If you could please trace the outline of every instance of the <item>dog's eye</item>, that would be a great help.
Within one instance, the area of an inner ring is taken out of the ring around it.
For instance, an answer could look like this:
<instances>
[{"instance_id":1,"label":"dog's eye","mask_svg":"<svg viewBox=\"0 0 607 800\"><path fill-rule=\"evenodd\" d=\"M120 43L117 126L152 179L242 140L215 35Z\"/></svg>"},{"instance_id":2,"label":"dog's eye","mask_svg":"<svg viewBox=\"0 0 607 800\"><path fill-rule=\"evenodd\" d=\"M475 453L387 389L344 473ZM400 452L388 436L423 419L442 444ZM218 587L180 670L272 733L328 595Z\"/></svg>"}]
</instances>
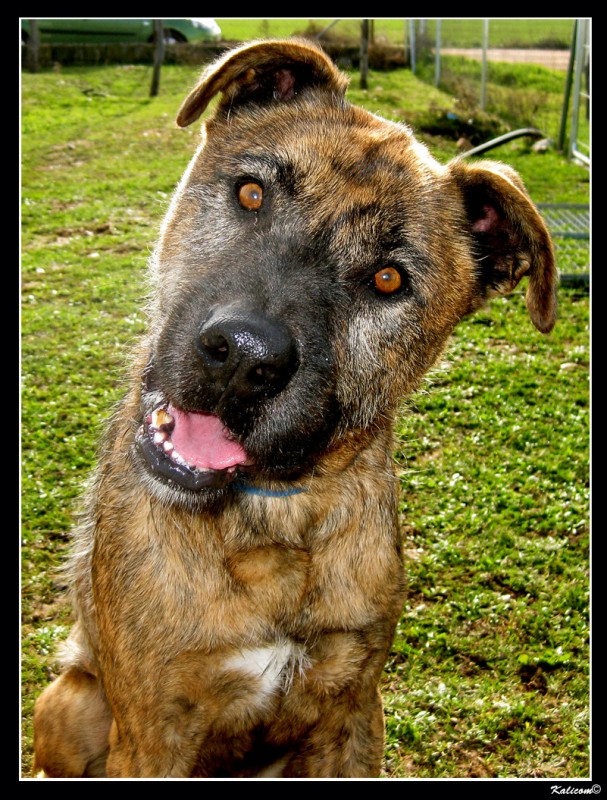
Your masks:
<instances>
[{"instance_id":1,"label":"dog's eye","mask_svg":"<svg viewBox=\"0 0 607 800\"><path fill-rule=\"evenodd\" d=\"M241 206L247 210L256 211L262 206L263 200L263 190L262 186L254 182L247 182L240 186L237 191L238 200Z\"/></svg>"},{"instance_id":2,"label":"dog's eye","mask_svg":"<svg viewBox=\"0 0 607 800\"><path fill-rule=\"evenodd\" d=\"M402 277L399 271L393 267L387 267L376 272L373 278L373 284L375 289L380 293L384 295L389 295L395 293L402 287L403 283Z\"/></svg>"}]
</instances>

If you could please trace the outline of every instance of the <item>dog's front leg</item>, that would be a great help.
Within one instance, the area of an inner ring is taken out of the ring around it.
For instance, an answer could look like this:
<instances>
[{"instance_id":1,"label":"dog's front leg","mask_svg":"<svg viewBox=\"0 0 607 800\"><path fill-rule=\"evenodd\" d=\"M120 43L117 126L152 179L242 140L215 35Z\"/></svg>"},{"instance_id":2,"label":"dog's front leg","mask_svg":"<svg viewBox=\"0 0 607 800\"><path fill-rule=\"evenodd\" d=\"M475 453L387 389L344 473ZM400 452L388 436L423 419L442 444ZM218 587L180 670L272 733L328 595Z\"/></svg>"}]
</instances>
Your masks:
<instances>
[{"instance_id":1,"label":"dog's front leg","mask_svg":"<svg viewBox=\"0 0 607 800\"><path fill-rule=\"evenodd\" d=\"M128 706L126 713L117 712L109 736L110 747L107 763L107 776L117 778L186 778L192 776L201 750L214 716L206 704L200 704L190 698L185 687L182 692L157 694Z\"/></svg>"},{"instance_id":2,"label":"dog's front leg","mask_svg":"<svg viewBox=\"0 0 607 800\"><path fill-rule=\"evenodd\" d=\"M191 776L196 759L198 747L198 737L194 736L189 742L184 737L176 736L173 742L168 742L166 732L154 725L149 728L141 738L140 731L133 732L129 726L119 727L115 721L110 732L110 748L107 764L107 776L113 778L186 778Z\"/></svg>"},{"instance_id":3,"label":"dog's front leg","mask_svg":"<svg viewBox=\"0 0 607 800\"><path fill-rule=\"evenodd\" d=\"M184 778L191 777L208 727L199 719L193 719L184 703L181 709L176 702L174 711L169 713L165 718L148 708L146 712L137 714L137 719L115 720L110 731L109 739L110 747L107 763L107 776L117 778ZM166 702L158 701L167 708Z\"/></svg>"},{"instance_id":4,"label":"dog's front leg","mask_svg":"<svg viewBox=\"0 0 607 800\"><path fill-rule=\"evenodd\" d=\"M283 772L283 777L332 778L346 778L379 777L384 750L384 725L382 703L378 688L363 701L345 694L336 701L332 699L323 710L323 716L302 743L300 751L289 761Z\"/></svg>"},{"instance_id":5,"label":"dog's front leg","mask_svg":"<svg viewBox=\"0 0 607 800\"><path fill-rule=\"evenodd\" d=\"M213 653L187 651L174 656L164 663L147 658L145 670L139 670L139 686L130 674L112 675L112 703L115 710L115 722L110 733L110 751L107 764L108 777L180 778L193 777L212 777L218 774L231 774L236 764L252 747L252 734L265 721L272 718L278 701L281 669L287 658L287 648L262 647L249 649L225 648Z\"/></svg>"}]
</instances>

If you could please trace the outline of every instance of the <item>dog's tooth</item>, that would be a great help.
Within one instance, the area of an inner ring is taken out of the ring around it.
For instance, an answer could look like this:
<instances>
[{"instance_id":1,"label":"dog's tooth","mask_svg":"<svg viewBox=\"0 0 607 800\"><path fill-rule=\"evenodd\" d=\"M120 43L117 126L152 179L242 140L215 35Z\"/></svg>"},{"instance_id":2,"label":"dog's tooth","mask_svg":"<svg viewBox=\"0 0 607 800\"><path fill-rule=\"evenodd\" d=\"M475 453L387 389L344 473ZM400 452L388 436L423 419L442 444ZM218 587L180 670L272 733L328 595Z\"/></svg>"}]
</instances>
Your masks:
<instances>
[{"instance_id":1,"label":"dog's tooth","mask_svg":"<svg viewBox=\"0 0 607 800\"><path fill-rule=\"evenodd\" d=\"M172 442L167 438L163 443L163 448L165 452L170 453L174 450L174 446Z\"/></svg>"},{"instance_id":2,"label":"dog's tooth","mask_svg":"<svg viewBox=\"0 0 607 800\"><path fill-rule=\"evenodd\" d=\"M174 417L163 408L163 407L153 410L151 417L151 427L158 429L164 426L168 426L174 424Z\"/></svg>"},{"instance_id":3,"label":"dog's tooth","mask_svg":"<svg viewBox=\"0 0 607 800\"><path fill-rule=\"evenodd\" d=\"M178 452L178 451L173 448L173 449L170 453L171 457L174 461L182 466L188 466L186 461L185 460Z\"/></svg>"},{"instance_id":4,"label":"dog's tooth","mask_svg":"<svg viewBox=\"0 0 607 800\"><path fill-rule=\"evenodd\" d=\"M160 431L155 431L153 439L154 443L158 445L164 443L168 439L168 435L166 432Z\"/></svg>"}]
</instances>

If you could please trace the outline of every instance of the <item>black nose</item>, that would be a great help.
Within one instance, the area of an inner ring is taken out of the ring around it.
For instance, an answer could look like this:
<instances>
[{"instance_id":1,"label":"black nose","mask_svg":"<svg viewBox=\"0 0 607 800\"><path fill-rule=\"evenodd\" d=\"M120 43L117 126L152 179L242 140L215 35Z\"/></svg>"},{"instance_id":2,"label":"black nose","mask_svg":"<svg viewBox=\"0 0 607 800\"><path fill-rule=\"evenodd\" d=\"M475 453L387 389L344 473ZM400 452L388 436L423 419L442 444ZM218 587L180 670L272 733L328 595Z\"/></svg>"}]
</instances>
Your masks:
<instances>
[{"instance_id":1,"label":"black nose","mask_svg":"<svg viewBox=\"0 0 607 800\"><path fill-rule=\"evenodd\" d=\"M286 327L280 321L253 311L244 310L228 306L214 311L201 327L197 344L202 360L202 367L206 380L212 383L219 398L236 397L246 399L270 397L279 393L287 384L298 367L298 356L295 341Z\"/></svg>"}]
</instances>

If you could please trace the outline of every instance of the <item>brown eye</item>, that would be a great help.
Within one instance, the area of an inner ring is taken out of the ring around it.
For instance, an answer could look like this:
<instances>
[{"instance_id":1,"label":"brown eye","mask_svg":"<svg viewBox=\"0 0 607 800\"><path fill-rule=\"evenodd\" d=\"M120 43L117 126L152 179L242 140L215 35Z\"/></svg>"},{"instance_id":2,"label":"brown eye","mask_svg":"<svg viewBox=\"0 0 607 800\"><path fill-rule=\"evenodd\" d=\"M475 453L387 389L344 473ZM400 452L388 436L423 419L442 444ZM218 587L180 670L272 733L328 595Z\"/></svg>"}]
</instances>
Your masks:
<instances>
[{"instance_id":1,"label":"brown eye","mask_svg":"<svg viewBox=\"0 0 607 800\"><path fill-rule=\"evenodd\" d=\"M237 194L238 200L241 206L247 210L256 211L261 207L263 200L263 190L261 186L254 182L248 182L239 187Z\"/></svg>"},{"instance_id":2,"label":"brown eye","mask_svg":"<svg viewBox=\"0 0 607 800\"><path fill-rule=\"evenodd\" d=\"M392 267L388 267L377 272L374 276L374 285L376 290L383 294L390 295L402 287L402 277L398 270Z\"/></svg>"}]
</instances>

